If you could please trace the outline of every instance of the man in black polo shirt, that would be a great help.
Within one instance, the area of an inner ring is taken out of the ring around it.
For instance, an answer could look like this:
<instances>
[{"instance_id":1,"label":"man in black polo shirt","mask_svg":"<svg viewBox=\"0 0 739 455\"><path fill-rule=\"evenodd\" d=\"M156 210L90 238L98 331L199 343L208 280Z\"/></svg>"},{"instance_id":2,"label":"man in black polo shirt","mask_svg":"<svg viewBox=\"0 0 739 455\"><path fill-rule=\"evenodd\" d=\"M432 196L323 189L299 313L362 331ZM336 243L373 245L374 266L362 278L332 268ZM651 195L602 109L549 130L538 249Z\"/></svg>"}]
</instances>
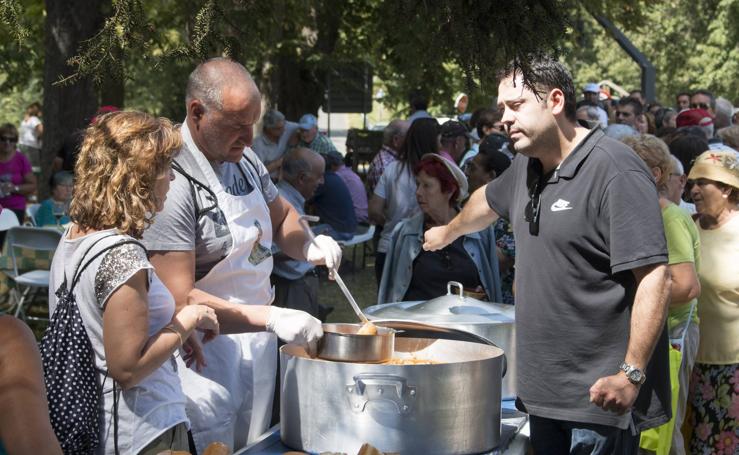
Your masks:
<instances>
[{"instance_id":1,"label":"man in black polo shirt","mask_svg":"<svg viewBox=\"0 0 739 455\"><path fill-rule=\"evenodd\" d=\"M474 193L462 212L447 225L426 231L424 249L436 251L460 236L483 229L502 216L510 221L516 238L516 297L518 406L530 414L532 444L536 453L556 454L563 453L636 453L641 430L667 422L670 412L669 371L665 322L670 285L665 240L655 184L647 167L628 147L607 137L598 129L588 130L576 124L575 91L569 71L553 59L545 58L533 60L525 83L520 71L510 67L502 73L498 96L499 108L504 111L502 121L518 154L505 173Z\"/></svg>"}]
</instances>

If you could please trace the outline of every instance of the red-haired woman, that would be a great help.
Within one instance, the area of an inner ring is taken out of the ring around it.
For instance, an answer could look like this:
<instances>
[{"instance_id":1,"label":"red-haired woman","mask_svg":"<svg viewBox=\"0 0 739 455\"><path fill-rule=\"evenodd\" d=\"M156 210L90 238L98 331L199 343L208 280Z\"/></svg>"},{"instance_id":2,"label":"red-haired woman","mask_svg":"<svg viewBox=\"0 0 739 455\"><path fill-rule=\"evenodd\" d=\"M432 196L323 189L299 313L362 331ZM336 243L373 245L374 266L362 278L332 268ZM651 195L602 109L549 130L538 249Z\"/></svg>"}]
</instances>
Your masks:
<instances>
[{"instance_id":1,"label":"red-haired woman","mask_svg":"<svg viewBox=\"0 0 739 455\"><path fill-rule=\"evenodd\" d=\"M417 189L415 194L422 213L404 220L396 226L391 237L378 294L378 303L427 300L446 294L448 281L459 281L468 292L484 300L501 302L501 291L495 238L492 227L460 238L445 248L437 251L426 251L422 249L423 233L431 227L447 224L459 211L459 202L466 197L468 185L465 175L456 164L437 154L425 154L415 167Z\"/></svg>"}]
</instances>

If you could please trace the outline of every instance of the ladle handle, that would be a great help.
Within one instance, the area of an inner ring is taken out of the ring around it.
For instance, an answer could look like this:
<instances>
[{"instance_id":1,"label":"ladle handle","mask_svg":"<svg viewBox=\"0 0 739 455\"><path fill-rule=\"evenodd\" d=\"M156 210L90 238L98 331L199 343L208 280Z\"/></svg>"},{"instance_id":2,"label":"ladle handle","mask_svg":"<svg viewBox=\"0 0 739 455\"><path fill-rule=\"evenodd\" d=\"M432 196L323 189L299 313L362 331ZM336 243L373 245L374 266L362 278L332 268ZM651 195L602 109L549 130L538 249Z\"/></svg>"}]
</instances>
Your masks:
<instances>
[{"instance_id":1,"label":"ladle handle","mask_svg":"<svg viewBox=\"0 0 739 455\"><path fill-rule=\"evenodd\" d=\"M370 322L359 307L355 300L338 273L338 266L335 266L332 271L333 273L334 279L349 302L353 310L361 321L364 323ZM320 246L315 241L315 236L308 223L308 221L318 221L318 217L307 215L302 215L299 219L300 224L307 232L311 242L320 249Z\"/></svg>"},{"instance_id":2,"label":"ladle handle","mask_svg":"<svg viewBox=\"0 0 739 455\"><path fill-rule=\"evenodd\" d=\"M361 321L365 323L369 322L367 318L361 310L352 295L339 275L337 270L335 268L334 273L334 278L337 283L349 302L352 308Z\"/></svg>"}]
</instances>

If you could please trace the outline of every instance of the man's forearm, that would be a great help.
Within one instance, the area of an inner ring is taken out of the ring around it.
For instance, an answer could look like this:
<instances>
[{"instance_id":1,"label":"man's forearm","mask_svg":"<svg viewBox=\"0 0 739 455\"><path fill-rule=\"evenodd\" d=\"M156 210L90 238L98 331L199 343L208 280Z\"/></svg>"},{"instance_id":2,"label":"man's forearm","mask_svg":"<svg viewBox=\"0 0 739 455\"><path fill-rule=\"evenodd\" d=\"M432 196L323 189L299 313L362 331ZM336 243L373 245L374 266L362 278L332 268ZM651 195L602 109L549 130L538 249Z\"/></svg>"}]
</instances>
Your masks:
<instances>
[{"instance_id":1,"label":"man's forearm","mask_svg":"<svg viewBox=\"0 0 739 455\"><path fill-rule=\"evenodd\" d=\"M450 244L458 238L469 233L481 231L497 220L498 216L488 205L485 194L485 187L482 187L473 194L461 213L456 216L448 225L434 227L425 232L423 248L428 251L433 251L441 249Z\"/></svg>"},{"instance_id":2,"label":"man's forearm","mask_svg":"<svg viewBox=\"0 0 739 455\"><path fill-rule=\"evenodd\" d=\"M220 333L224 334L263 331L265 328L269 315L270 306L266 305L258 305L238 304L232 303L212 295L196 288L193 288L188 295L188 304L200 304L208 306L214 309L218 318L220 326Z\"/></svg>"},{"instance_id":3,"label":"man's forearm","mask_svg":"<svg viewBox=\"0 0 739 455\"><path fill-rule=\"evenodd\" d=\"M637 288L631 316L629 342L625 362L644 370L650 358L665 324L669 300L671 281L668 266L664 265L646 267L634 273L637 279Z\"/></svg>"},{"instance_id":4,"label":"man's forearm","mask_svg":"<svg viewBox=\"0 0 739 455\"><path fill-rule=\"evenodd\" d=\"M490 207L487 202L485 191L486 186L483 186L473 193L461 213L452 220L449 224L449 230L455 239L461 236L480 231L486 228L496 221L499 217Z\"/></svg>"}]
</instances>

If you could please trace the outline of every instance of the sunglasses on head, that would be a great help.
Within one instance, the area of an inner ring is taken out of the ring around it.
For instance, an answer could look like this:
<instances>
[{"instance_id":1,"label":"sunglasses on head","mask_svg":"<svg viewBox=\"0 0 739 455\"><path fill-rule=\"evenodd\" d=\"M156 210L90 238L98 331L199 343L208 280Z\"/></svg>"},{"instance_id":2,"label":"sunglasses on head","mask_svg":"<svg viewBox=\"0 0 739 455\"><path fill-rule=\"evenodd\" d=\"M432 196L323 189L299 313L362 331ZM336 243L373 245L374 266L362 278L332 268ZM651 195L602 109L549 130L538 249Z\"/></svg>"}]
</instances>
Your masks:
<instances>
[{"instance_id":1,"label":"sunglasses on head","mask_svg":"<svg viewBox=\"0 0 739 455\"><path fill-rule=\"evenodd\" d=\"M709 109L709 105L706 103L691 103L690 106L690 108L695 109L702 109L707 110Z\"/></svg>"}]
</instances>

